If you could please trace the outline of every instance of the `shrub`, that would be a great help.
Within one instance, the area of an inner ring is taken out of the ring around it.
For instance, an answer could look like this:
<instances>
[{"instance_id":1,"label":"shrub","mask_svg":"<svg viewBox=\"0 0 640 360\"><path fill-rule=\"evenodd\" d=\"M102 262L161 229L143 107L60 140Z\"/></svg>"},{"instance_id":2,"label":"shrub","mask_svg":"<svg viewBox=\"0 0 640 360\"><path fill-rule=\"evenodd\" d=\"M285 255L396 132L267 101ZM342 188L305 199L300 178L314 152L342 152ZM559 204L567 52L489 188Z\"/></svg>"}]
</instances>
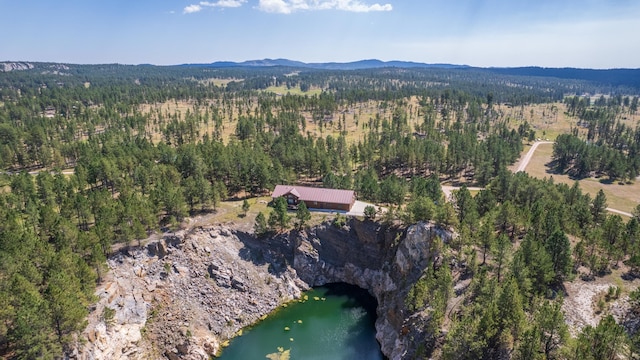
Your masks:
<instances>
[{"instance_id":1,"label":"shrub","mask_svg":"<svg viewBox=\"0 0 640 360\"><path fill-rule=\"evenodd\" d=\"M376 214L376 210L374 206L368 205L364 208L364 215L367 220L375 220Z\"/></svg>"}]
</instances>

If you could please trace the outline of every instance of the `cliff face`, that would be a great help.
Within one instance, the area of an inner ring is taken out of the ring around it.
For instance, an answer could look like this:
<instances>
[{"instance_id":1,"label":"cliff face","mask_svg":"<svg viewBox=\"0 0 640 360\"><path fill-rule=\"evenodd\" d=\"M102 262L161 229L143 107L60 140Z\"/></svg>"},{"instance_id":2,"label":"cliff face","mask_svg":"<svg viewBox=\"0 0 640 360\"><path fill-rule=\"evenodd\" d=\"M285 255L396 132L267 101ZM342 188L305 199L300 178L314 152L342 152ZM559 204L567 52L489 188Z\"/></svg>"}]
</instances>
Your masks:
<instances>
[{"instance_id":1,"label":"cliff face","mask_svg":"<svg viewBox=\"0 0 640 360\"><path fill-rule=\"evenodd\" d=\"M298 245L295 250L294 267L299 277L311 286L318 286L334 282L346 282L368 290L378 300L376 331L383 353L391 359L399 359L412 355L418 344L423 344L434 335L419 332L430 319L421 313L411 316L406 309L405 300L407 293L436 255L431 252L432 239L437 235L447 242L451 236L450 233L430 224L421 223L411 226L404 234L383 228L376 224L368 222L351 221L349 229L338 229L328 225L315 228L307 235L300 235Z\"/></svg>"},{"instance_id":2,"label":"cliff face","mask_svg":"<svg viewBox=\"0 0 640 360\"><path fill-rule=\"evenodd\" d=\"M156 358L207 359L218 351L221 345L244 327L254 323L283 303L298 297L307 288L334 282L346 282L368 290L378 301L377 337L385 354L391 359L399 359L412 354L417 345L432 335L416 331L416 324L424 325L430 319L407 313L404 302L407 292L431 262L431 241L436 234L446 240L450 234L429 224L415 224L404 233L384 228L375 223L351 220L344 229L325 224L307 232L284 234L271 239L259 240L248 234L233 231L224 227L199 228L189 233L170 234L144 248L119 253L108 260L110 271L96 293L99 300L89 318L89 323L76 350L68 357L82 359L135 359Z\"/></svg>"},{"instance_id":3,"label":"cliff face","mask_svg":"<svg viewBox=\"0 0 640 360\"><path fill-rule=\"evenodd\" d=\"M226 227L199 228L188 234L183 232L167 235L160 241L150 243L146 248L122 252L110 258L108 264L110 271L96 293L99 298L96 308L90 315L89 324L82 336L86 342L85 346L78 344L79 350L69 356L81 359L146 359L153 358L208 359L218 351L222 343L232 337L242 328L254 323L283 303L298 297L308 288L287 265L287 242L275 244L258 241L251 236L233 232ZM115 312L112 320L103 319L105 307Z\"/></svg>"}]
</instances>

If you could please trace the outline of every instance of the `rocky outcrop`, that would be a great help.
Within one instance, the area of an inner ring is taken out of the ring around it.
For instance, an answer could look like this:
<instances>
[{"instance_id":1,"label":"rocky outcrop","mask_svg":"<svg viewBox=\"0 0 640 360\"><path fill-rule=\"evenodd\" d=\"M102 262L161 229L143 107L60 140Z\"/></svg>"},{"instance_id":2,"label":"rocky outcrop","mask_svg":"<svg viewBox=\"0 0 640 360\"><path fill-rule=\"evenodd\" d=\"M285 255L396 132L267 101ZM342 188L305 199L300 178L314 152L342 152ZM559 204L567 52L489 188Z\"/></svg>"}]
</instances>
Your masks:
<instances>
[{"instance_id":1,"label":"rocky outcrop","mask_svg":"<svg viewBox=\"0 0 640 360\"><path fill-rule=\"evenodd\" d=\"M17 71L33 69L34 65L30 63L24 62L2 62L4 63L0 63L0 71L3 72Z\"/></svg>"},{"instance_id":2,"label":"rocky outcrop","mask_svg":"<svg viewBox=\"0 0 640 360\"><path fill-rule=\"evenodd\" d=\"M334 282L346 282L368 290L378 301L376 329L378 341L384 354L391 359L400 359L411 355L419 343L424 343L434 335L419 332L430 319L423 314L409 314L405 306L406 295L436 255L432 250L433 239L437 236L446 241L450 239L451 233L428 223L421 223L411 226L404 234L393 229L385 228L376 223L351 220L348 228L338 229L330 225L319 226L306 234L300 234L294 257L294 265L299 277L311 286L318 286Z\"/></svg>"},{"instance_id":3,"label":"rocky outcrop","mask_svg":"<svg viewBox=\"0 0 640 360\"><path fill-rule=\"evenodd\" d=\"M222 226L196 229L189 233L166 234L161 240L150 242L145 248L125 249L108 260L109 272L96 292L99 299L89 318L89 323L75 352L68 357L83 359L139 359L154 358L207 359L218 352L222 344L244 327L254 323L282 304L300 296L308 287L337 282L345 282L368 290L378 301L377 337L385 354L392 360L412 355L417 343L422 343L432 335L419 332L430 319L420 314L409 314L405 307L405 295L433 260L432 240L436 235L448 241L449 233L431 224L421 223L404 230L384 227L376 223L352 219L341 229L327 223L305 232L294 232L267 239L256 239L253 235L234 231Z\"/></svg>"},{"instance_id":4,"label":"rocky outcrop","mask_svg":"<svg viewBox=\"0 0 640 360\"><path fill-rule=\"evenodd\" d=\"M87 342L74 357L81 359L144 359L153 358L208 359L218 352L222 343L232 337L242 328L254 323L283 303L298 297L308 288L288 265L282 247L292 249L288 243L278 245L259 241L251 236L233 232L224 227L199 228L189 234L184 233L168 234L160 241L150 243L146 248L123 251L109 259L108 264L110 272L96 293L99 299L89 318L89 324L82 336ZM105 316L105 309L111 309L113 316Z\"/></svg>"}]
</instances>

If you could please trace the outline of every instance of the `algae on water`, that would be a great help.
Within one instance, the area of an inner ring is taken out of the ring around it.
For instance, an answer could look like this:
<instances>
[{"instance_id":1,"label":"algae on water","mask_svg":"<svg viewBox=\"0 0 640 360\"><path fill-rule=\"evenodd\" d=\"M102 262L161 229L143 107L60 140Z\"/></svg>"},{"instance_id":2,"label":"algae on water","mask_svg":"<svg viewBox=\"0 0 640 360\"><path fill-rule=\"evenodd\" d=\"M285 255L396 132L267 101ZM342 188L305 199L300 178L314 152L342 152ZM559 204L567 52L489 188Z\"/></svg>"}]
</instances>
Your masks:
<instances>
[{"instance_id":1,"label":"algae on water","mask_svg":"<svg viewBox=\"0 0 640 360\"><path fill-rule=\"evenodd\" d=\"M266 355L266 359L267 358L271 360L289 360L290 358L290 349L284 350L284 348L280 347L278 347L278 351L277 352Z\"/></svg>"}]
</instances>

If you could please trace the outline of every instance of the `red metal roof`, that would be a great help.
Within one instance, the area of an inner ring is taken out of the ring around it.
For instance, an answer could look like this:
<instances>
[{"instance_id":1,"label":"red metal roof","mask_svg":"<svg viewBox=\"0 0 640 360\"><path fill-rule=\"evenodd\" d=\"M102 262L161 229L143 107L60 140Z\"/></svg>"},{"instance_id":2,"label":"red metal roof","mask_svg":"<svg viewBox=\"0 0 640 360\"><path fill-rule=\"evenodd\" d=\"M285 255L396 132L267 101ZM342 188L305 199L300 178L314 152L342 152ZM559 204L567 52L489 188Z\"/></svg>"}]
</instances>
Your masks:
<instances>
[{"instance_id":1,"label":"red metal roof","mask_svg":"<svg viewBox=\"0 0 640 360\"><path fill-rule=\"evenodd\" d=\"M272 198L280 197L289 193L295 195L298 199L307 203L308 208L313 206L309 202L344 204L352 204L353 200L355 197L353 190L345 190L297 186L281 185L277 185L272 195Z\"/></svg>"}]
</instances>

